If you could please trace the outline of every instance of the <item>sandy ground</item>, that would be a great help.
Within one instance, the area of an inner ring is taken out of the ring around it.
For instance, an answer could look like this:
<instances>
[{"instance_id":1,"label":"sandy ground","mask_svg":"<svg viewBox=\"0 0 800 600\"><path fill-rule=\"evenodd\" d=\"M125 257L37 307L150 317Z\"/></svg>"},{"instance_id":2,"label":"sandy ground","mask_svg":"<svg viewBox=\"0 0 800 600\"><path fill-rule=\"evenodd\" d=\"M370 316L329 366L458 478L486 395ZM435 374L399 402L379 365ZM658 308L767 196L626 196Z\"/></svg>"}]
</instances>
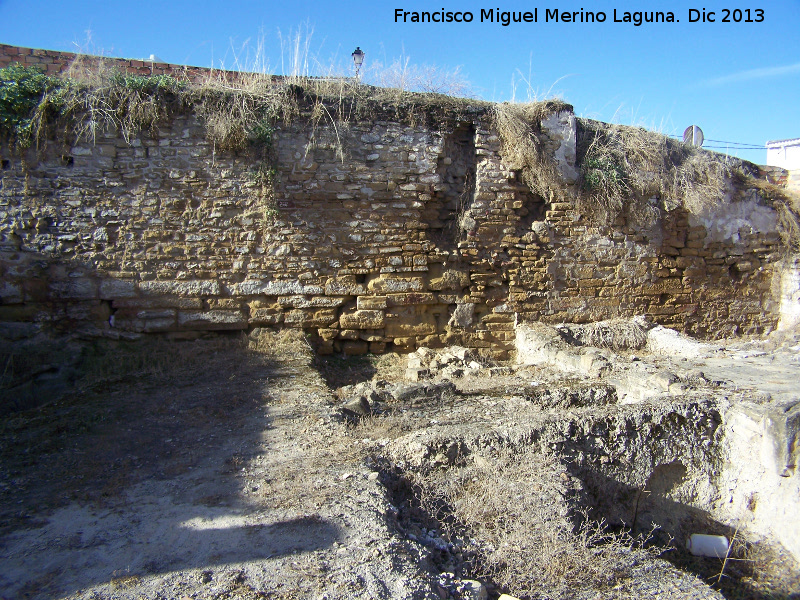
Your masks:
<instances>
[{"instance_id":1,"label":"sandy ground","mask_svg":"<svg viewBox=\"0 0 800 600\"><path fill-rule=\"evenodd\" d=\"M351 425L339 418L338 400L309 357L300 352L281 359L254 353L239 346L208 352L196 349L202 359L184 371L170 370L164 377L126 378L86 388L70 398L4 420L0 480L0 588L1 598L328 598L455 598L469 595L447 595L429 548L407 536L408 523L399 525L396 499L371 459L382 438L441 423L455 414L445 405L404 411L399 431L388 432L377 422ZM698 359L660 358L658 368L671 365L675 371L702 368L708 378L723 381L730 389L757 388L781 398L797 398L800 363L791 344L768 348L756 342L724 345ZM482 390L518 389L527 380L552 376L547 370L459 382L460 390L469 397L458 420L502 427L506 411L477 396ZM641 597L719 598L716 592L694 580L682 587L674 570L654 570L665 582ZM329 379L355 384L360 375L334 372L345 363L328 364Z\"/></svg>"},{"instance_id":2,"label":"sandy ground","mask_svg":"<svg viewBox=\"0 0 800 600\"><path fill-rule=\"evenodd\" d=\"M326 597L431 598L429 576L418 566L419 550L408 544L391 527L392 509L375 472L366 467L344 425L330 420L332 394L306 359L277 363L242 354L213 361L204 372L195 372L164 385L132 389L126 381L94 398L73 399L97 404L114 416L84 432L60 434L64 443L38 455L33 465L6 446L2 485L5 528L0 543L0 596L7 598L310 598ZM35 445L18 427L16 441ZM16 440L6 435L6 445Z\"/></svg>"}]
</instances>

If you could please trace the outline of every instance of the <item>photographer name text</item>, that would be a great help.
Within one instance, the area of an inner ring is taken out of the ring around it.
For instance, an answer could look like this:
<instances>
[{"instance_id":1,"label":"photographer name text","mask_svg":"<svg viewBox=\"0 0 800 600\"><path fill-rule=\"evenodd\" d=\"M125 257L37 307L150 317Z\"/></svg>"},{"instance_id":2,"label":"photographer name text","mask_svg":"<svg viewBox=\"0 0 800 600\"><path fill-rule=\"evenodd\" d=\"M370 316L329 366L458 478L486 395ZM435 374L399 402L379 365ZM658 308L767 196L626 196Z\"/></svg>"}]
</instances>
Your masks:
<instances>
[{"instance_id":1,"label":"photographer name text","mask_svg":"<svg viewBox=\"0 0 800 600\"><path fill-rule=\"evenodd\" d=\"M526 23L554 23L587 24L619 23L637 26L665 23L678 23L682 20L673 11L620 11L613 9L610 13L602 11L546 9L540 10L536 7L526 11L506 11L499 8L483 9L479 12L465 11L407 11L401 8L394 9L394 22L418 24L423 23L492 23L504 26ZM760 23L765 22L765 10L760 8L732 9L725 8L713 10L703 9L688 9L688 13L680 13L687 23L727 24Z\"/></svg>"}]
</instances>

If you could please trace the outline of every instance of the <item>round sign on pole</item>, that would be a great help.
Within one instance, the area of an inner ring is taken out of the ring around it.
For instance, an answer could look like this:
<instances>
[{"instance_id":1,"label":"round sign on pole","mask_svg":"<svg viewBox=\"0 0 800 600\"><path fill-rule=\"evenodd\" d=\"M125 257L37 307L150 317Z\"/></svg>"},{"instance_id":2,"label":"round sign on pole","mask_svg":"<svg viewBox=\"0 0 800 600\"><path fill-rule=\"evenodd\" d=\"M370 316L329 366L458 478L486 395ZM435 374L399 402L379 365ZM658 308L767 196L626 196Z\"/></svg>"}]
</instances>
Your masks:
<instances>
[{"instance_id":1,"label":"round sign on pole","mask_svg":"<svg viewBox=\"0 0 800 600\"><path fill-rule=\"evenodd\" d=\"M702 131L699 127L695 125L691 125L685 129L683 136L684 143L698 147L702 147L704 140L704 136Z\"/></svg>"}]
</instances>

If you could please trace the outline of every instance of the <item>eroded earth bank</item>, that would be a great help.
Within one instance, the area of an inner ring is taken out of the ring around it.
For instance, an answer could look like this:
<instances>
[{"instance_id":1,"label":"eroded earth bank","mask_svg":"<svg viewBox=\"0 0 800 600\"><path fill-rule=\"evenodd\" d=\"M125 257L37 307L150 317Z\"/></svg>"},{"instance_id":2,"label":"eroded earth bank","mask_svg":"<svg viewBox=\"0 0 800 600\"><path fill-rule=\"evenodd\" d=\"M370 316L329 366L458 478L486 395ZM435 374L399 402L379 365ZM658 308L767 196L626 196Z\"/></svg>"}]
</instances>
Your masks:
<instances>
[{"instance_id":1,"label":"eroded earth bank","mask_svg":"<svg viewBox=\"0 0 800 600\"><path fill-rule=\"evenodd\" d=\"M518 328L516 362L496 363L458 347L379 357L314 357L302 335L267 331L179 342L155 339L133 343L60 343L76 355L74 386L56 402L3 415L0 594L5 598L496 598L503 593L520 598L790 598L800 593L797 451L799 338L786 333L771 338L701 343L640 319L567 327L531 326ZM726 536L731 542L726 558L694 557L686 548L687 537L697 533Z\"/></svg>"}]
</instances>

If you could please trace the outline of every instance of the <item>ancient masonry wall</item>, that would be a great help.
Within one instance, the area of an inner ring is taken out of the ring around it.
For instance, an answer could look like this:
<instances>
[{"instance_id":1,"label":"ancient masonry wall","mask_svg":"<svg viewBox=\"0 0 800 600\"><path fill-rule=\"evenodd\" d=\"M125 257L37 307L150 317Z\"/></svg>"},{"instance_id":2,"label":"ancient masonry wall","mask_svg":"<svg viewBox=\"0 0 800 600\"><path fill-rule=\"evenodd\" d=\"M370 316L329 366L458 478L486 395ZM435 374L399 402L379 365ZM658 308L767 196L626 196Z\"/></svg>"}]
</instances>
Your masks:
<instances>
[{"instance_id":1,"label":"ancient masonry wall","mask_svg":"<svg viewBox=\"0 0 800 600\"><path fill-rule=\"evenodd\" d=\"M259 155L216 152L193 113L178 115L153 138L143 135L128 143L114 133L100 134L94 143L49 143L46 149L19 156L5 147L0 152L0 337L25 337L43 329L67 330L114 337L163 332L184 336L210 330L244 330L264 326L302 328L320 352L362 353L459 343L503 359L512 347L516 321L581 322L643 314L662 324L704 337L772 330L778 318L780 243L774 212L753 199L695 218L677 209L646 225L591 226L570 204L532 195L501 157L500 141L485 107L460 120L428 126L382 116L333 128L301 118L274 134L275 190L261 184ZM569 194L575 193L575 117L567 111L545 122L546 148L558 162Z\"/></svg>"},{"instance_id":2,"label":"ancient masonry wall","mask_svg":"<svg viewBox=\"0 0 800 600\"><path fill-rule=\"evenodd\" d=\"M510 349L516 320L584 322L622 315L644 314L665 325L706 336L767 330L778 319L772 275L781 248L778 233L753 231L754 225L740 219L726 235L675 210L648 230L626 227L604 230L588 226L570 205L532 196L500 158L500 143L488 115L476 113L474 120L440 131L386 121L351 124L346 132L299 122L275 132L277 181L273 198L255 177L256 157L216 153L193 114L179 116L154 139L140 137L129 144L112 133L98 138L95 143L61 147L53 142L41 156L31 150L24 158L3 150L0 189L0 322L83 330L105 335L243 329L271 325L306 329L320 352L361 353L458 343L490 351L501 358ZM560 138L569 127L552 131L552 152L569 139ZM575 123L568 112L560 120Z\"/></svg>"}]
</instances>

